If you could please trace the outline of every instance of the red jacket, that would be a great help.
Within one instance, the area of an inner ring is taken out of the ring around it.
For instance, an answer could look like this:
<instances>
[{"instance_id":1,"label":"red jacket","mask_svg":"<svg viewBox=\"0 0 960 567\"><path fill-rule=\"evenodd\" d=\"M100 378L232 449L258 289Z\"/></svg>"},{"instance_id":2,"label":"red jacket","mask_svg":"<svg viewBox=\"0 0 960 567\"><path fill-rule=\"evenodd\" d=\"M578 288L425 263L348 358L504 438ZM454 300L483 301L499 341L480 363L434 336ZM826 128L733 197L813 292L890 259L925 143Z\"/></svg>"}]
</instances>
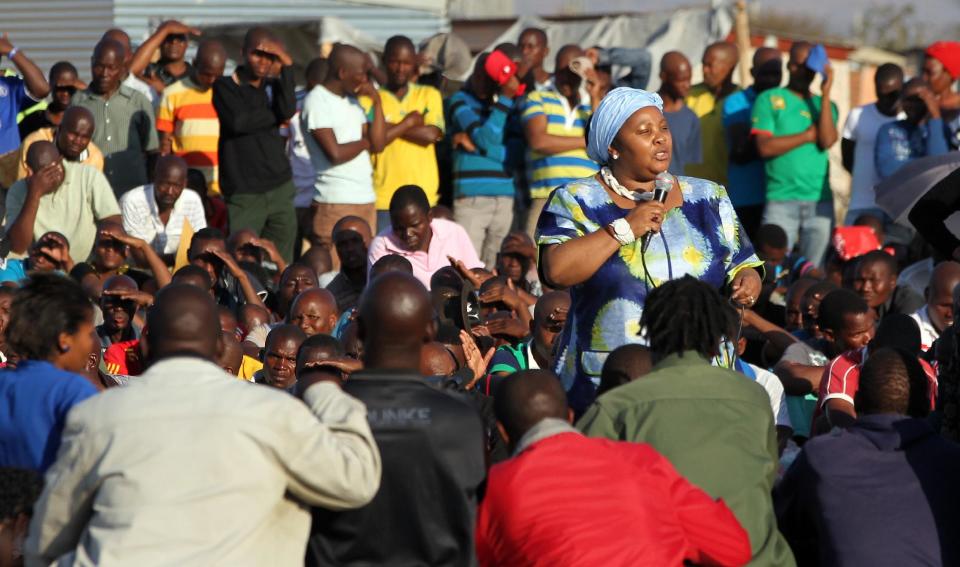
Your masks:
<instances>
[{"instance_id":1,"label":"red jacket","mask_svg":"<svg viewBox=\"0 0 960 567\"><path fill-rule=\"evenodd\" d=\"M679 566L686 560L705 565L743 565L752 558L748 534L723 502L712 500L707 494L684 479L664 457L647 444L620 442L586 437L572 431L553 435L532 444L517 456L491 468L485 497L479 508L476 539L478 560L482 566L573 565L617 567L642 565Z\"/></svg>"}]
</instances>

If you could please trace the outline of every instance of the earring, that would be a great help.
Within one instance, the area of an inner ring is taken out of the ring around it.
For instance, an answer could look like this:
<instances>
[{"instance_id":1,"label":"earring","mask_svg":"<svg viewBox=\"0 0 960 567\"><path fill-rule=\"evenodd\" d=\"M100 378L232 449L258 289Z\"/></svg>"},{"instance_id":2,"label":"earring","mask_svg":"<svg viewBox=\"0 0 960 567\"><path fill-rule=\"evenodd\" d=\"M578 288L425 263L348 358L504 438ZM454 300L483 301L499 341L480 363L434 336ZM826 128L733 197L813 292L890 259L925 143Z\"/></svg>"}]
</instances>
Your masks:
<instances>
[{"instance_id":1,"label":"earring","mask_svg":"<svg viewBox=\"0 0 960 567\"><path fill-rule=\"evenodd\" d=\"M66 353L70 351L70 347L69 345L63 346L63 344L60 348L61 352L65 354Z\"/></svg>"},{"instance_id":2,"label":"earring","mask_svg":"<svg viewBox=\"0 0 960 567\"><path fill-rule=\"evenodd\" d=\"M619 154L613 154L612 157L612 159L617 160L619 159Z\"/></svg>"}]
</instances>

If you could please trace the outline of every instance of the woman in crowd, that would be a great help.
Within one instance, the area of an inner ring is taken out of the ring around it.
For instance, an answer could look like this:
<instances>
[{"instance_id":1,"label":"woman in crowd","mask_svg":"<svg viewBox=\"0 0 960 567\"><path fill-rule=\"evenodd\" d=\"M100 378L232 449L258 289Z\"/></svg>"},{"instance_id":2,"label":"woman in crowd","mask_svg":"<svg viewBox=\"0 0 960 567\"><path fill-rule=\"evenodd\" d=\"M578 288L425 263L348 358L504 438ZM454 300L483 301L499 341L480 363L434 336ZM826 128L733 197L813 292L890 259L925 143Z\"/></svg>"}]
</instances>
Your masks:
<instances>
[{"instance_id":1,"label":"woman in crowd","mask_svg":"<svg viewBox=\"0 0 960 567\"><path fill-rule=\"evenodd\" d=\"M597 175L560 186L552 195L539 220L536 239L540 247L541 280L547 286L571 289L571 317L559 342L560 354L557 365L574 410L580 412L592 401L606 355L623 344L641 342L639 322L647 294L666 281L690 275L728 292L732 300L750 307L759 295L762 280L754 268L762 265L742 229L724 187L710 181L687 177L666 177L677 189L669 191L664 204L651 199L658 176L666 172L670 163L672 138L662 111L663 104L659 95L638 89L620 88L608 93L592 118L587 144L589 156L603 167ZM643 251L642 238L652 232L648 247Z\"/></svg>"}]
</instances>

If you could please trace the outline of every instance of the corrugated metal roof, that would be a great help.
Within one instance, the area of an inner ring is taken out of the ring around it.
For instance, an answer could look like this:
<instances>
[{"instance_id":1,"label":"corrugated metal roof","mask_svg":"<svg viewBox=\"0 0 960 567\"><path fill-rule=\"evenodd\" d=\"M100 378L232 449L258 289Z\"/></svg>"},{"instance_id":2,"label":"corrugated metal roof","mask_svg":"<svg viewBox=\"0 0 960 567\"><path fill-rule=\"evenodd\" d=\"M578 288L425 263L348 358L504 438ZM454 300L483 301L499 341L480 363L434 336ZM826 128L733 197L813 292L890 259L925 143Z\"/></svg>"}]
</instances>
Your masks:
<instances>
[{"instance_id":1,"label":"corrugated metal roof","mask_svg":"<svg viewBox=\"0 0 960 567\"><path fill-rule=\"evenodd\" d=\"M199 25L286 20L307 20L330 16L338 17L362 32L382 41L398 33L406 34L416 41L449 29L449 21L442 15L422 10L355 4L334 0L189 0L115 0L116 12L116 25L125 29L134 41L145 39L156 25L167 19L180 19L192 25Z\"/></svg>"},{"instance_id":2,"label":"corrugated metal roof","mask_svg":"<svg viewBox=\"0 0 960 567\"><path fill-rule=\"evenodd\" d=\"M180 19L191 25L199 25L286 20L317 20L324 16L337 16L358 30L381 41L401 32L417 41L442 31L449 31L449 20L441 13L424 10L356 4L333 0L33 0L0 0L0 27L45 72L57 61L68 60L78 67L82 78L89 79L89 58L94 46L107 28L118 27L125 29L135 44L145 39L160 22L169 19ZM6 67L11 65L5 58L1 64Z\"/></svg>"}]
</instances>

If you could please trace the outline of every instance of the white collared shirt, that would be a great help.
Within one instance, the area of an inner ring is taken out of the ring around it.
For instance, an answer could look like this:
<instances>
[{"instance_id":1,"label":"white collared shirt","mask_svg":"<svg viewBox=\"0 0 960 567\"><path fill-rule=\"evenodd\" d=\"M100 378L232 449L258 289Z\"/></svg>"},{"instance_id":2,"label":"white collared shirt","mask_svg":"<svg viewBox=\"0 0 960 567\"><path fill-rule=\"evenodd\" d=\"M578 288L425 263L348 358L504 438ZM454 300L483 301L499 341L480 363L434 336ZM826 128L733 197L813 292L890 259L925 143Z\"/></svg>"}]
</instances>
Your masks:
<instances>
[{"instance_id":1,"label":"white collared shirt","mask_svg":"<svg viewBox=\"0 0 960 567\"><path fill-rule=\"evenodd\" d=\"M119 199L124 228L129 235L145 240L159 254L174 254L179 246L185 220L189 222L194 233L207 226L202 201L197 193L189 189L184 189L180 197L175 204L166 225L161 221L152 183L129 190Z\"/></svg>"}]
</instances>

